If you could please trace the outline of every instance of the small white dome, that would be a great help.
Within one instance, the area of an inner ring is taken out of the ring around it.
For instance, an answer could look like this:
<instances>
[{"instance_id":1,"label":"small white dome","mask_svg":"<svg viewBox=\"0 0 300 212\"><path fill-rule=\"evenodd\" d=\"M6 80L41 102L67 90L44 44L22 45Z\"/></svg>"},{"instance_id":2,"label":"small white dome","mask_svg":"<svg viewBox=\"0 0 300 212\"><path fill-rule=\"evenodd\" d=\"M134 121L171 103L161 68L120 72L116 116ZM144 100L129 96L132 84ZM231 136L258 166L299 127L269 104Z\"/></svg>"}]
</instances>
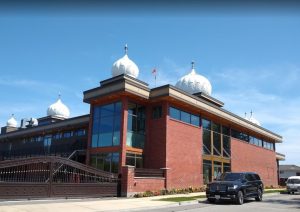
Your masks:
<instances>
[{"instance_id":1,"label":"small white dome","mask_svg":"<svg viewBox=\"0 0 300 212\"><path fill-rule=\"evenodd\" d=\"M201 75L197 74L194 68L194 62L192 62L192 69L190 73L186 75L179 79L175 86L191 94L201 92L208 95L211 95L212 89L212 87L208 79Z\"/></svg>"},{"instance_id":2,"label":"small white dome","mask_svg":"<svg viewBox=\"0 0 300 212\"><path fill-rule=\"evenodd\" d=\"M125 47L125 55L121 58L115 62L114 63L112 67L112 76L114 77L122 74L126 74L131 76L135 78L137 78L139 73L139 70L136 64L131 60L129 58L127 54L127 52L128 48L126 44Z\"/></svg>"},{"instance_id":3,"label":"small white dome","mask_svg":"<svg viewBox=\"0 0 300 212\"><path fill-rule=\"evenodd\" d=\"M249 121L259 126L261 126L260 122L252 116L252 117L249 118Z\"/></svg>"},{"instance_id":4,"label":"small white dome","mask_svg":"<svg viewBox=\"0 0 300 212\"><path fill-rule=\"evenodd\" d=\"M250 113L250 117L248 119L247 114L246 112L245 115L245 119L259 126L261 126L260 122L256 119L254 118L252 110Z\"/></svg>"},{"instance_id":5,"label":"small white dome","mask_svg":"<svg viewBox=\"0 0 300 212\"><path fill-rule=\"evenodd\" d=\"M68 108L65 104L63 104L59 96L59 99L54 103L48 107L47 112L47 116L53 116L63 118L69 118L70 114L70 112Z\"/></svg>"},{"instance_id":6,"label":"small white dome","mask_svg":"<svg viewBox=\"0 0 300 212\"><path fill-rule=\"evenodd\" d=\"M17 127L17 123L16 118L15 120L13 113L11 117L7 122L7 127Z\"/></svg>"}]
</instances>

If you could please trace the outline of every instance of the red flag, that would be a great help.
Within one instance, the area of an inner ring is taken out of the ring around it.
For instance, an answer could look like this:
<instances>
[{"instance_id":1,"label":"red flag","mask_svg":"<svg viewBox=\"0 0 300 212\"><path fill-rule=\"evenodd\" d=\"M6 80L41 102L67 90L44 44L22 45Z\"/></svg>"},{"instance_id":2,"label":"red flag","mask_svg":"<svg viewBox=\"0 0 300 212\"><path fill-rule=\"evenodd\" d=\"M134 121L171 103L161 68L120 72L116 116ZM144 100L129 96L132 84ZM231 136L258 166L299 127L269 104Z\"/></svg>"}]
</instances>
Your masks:
<instances>
[{"instance_id":1,"label":"red flag","mask_svg":"<svg viewBox=\"0 0 300 212\"><path fill-rule=\"evenodd\" d=\"M152 74L156 75L157 72L155 68L152 70Z\"/></svg>"}]
</instances>

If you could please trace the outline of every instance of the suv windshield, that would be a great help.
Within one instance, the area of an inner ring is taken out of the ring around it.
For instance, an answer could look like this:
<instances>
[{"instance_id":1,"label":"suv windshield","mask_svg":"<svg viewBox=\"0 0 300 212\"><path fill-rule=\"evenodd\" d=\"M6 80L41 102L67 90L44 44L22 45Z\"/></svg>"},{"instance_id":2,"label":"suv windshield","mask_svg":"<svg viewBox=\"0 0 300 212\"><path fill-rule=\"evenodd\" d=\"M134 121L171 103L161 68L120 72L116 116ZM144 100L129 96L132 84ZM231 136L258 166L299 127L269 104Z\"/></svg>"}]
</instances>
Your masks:
<instances>
[{"instance_id":1,"label":"suv windshield","mask_svg":"<svg viewBox=\"0 0 300 212\"><path fill-rule=\"evenodd\" d=\"M300 184L300 179L288 179L287 184Z\"/></svg>"},{"instance_id":2,"label":"suv windshield","mask_svg":"<svg viewBox=\"0 0 300 212\"><path fill-rule=\"evenodd\" d=\"M235 181L243 179L243 174L239 173L223 173L218 180L223 181Z\"/></svg>"}]
</instances>

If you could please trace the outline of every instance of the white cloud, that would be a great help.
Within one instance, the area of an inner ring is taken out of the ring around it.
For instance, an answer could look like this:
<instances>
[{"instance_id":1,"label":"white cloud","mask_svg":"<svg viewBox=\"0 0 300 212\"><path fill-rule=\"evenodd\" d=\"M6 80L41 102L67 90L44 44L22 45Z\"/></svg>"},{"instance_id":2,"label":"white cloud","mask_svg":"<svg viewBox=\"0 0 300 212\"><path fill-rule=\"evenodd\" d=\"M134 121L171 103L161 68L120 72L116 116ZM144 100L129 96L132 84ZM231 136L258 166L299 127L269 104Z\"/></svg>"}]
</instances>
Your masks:
<instances>
[{"instance_id":1,"label":"white cloud","mask_svg":"<svg viewBox=\"0 0 300 212\"><path fill-rule=\"evenodd\" d=\"M300 98L293 93L295 90L299 90L300 70L297 66L289 65L269 68L253 70L233 69L224 70L214 75L213 82L223 83L213 95L225 103L225 108L243 117L246 111L249 115L250 110L254 110L254 115L262 124L262 126L274 132L283 136L283 143L277 145L277 151L286 154L286 161L281 162L285 164L296 164L300 165L300 148L299 144L300 130Z\"/></svg>"}]
</instances>

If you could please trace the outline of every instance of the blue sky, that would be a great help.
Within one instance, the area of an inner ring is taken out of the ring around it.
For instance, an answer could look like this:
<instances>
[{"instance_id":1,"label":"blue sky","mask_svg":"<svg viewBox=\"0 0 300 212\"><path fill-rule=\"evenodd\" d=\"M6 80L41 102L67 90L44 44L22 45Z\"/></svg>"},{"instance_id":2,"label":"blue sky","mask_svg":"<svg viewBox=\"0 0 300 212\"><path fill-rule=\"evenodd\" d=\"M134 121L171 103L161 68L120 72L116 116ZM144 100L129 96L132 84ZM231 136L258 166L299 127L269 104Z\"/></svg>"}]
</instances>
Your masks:
<instances>
[{"instance_id":1,"label":"blue sky","mask_svg":"<svg viewBox=\"0 0 300 212\"><path fill-rule=\"evenodd\" d=\"M139 79L148 82L152 88L155 83L150 71L156 66L158 73L157 85L175 84L178 79L189 72L192 59L196 62L196 71L209 79L213 87L212 95L225 103L225 109L242 116L247 112L254 111L254 116L261 122L262 126L283 136L285 142L277 146L277 151L286 154L285 164L300 164L300 149L299 144L300 130L300 97L298 93L300 88L300 15L294 12L281 13L279 9L254 11L236 8L231 10L215 10L211 6L207 10L193 9L180 11L180 7L173 12L164 7L159 7L159 12L137 7L124 12L121 7L115 10L111 4L109 9L98 13L93 7L85 8L84 12L78 12L78 8L70 11L54 11L48 8L31 8L7 11L0 16L0 126L4 126L13 112L18 121L26 117L41 117L46 115L47 107L56 101L59 91L62 95L62 100L71 109L71 117L88 113L90 106L82 102L82 91L98 86L100 81L111 77L111 67L114 61L123 56L125 42L129 47L129 56L138 66L140 70Z\"/></svg>"}]
</instances>

